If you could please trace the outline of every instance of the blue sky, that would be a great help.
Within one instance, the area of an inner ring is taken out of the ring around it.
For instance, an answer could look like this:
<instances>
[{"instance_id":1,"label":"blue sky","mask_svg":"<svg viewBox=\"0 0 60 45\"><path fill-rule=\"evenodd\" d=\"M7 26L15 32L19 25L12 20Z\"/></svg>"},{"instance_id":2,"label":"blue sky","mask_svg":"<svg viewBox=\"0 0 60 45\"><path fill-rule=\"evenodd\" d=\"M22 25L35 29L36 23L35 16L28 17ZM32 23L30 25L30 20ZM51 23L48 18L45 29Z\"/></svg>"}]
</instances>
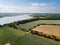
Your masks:
<instances>
[{"instance_id":1,"label":"blue sky","mask_svg":"<svg viewBox=\"0 0 60 45\"><path fill-rule=\"evenodd\" d=\"M0 0L0 12L4 12L15 13L13 12L18 13L60 13L60 0Z\"/></svg>"}]
</instances>

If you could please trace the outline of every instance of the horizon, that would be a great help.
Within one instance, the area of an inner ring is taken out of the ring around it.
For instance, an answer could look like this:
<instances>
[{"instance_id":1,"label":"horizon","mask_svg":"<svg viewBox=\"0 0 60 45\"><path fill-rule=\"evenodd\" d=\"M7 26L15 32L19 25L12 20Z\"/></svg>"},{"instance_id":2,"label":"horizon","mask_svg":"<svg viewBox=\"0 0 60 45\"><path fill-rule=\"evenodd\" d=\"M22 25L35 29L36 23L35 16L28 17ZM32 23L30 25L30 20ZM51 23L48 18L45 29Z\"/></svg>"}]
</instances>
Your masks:
<instances>
[{"instance_id":1,"label":"horizon","mask_svg":"<svg viewBox=\"0 0 60 45\"><path fill-rule=\"evenodd\" d=\"M0 0L0 13L60 13L60 6L59 3L60 5L60 0Z\"/></svg>"}]
</instances>

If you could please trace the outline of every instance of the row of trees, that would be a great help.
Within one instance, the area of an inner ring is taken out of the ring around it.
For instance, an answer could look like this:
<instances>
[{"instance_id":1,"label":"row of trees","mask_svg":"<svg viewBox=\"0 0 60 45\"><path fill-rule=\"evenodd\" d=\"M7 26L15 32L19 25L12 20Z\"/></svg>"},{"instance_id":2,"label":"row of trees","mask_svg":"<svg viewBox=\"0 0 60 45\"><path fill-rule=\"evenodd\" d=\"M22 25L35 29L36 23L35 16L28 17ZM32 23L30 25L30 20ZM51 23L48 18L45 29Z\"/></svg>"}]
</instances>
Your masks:
<instances>
[{"instance_id":1,"label":"row of trees","mask_svg":"<svg viewBox=\"0 0 60 45\"><path fill-rule=\"evenodd\" d=\"M34 15L30 15L35 18L39 18L41 20L60 20L60 14L32 14Z\"/></svg>"},{"instance_id":2,"label":"row of trees","mask_svg":"<svg viewBox=\"0 0 60 45\"><path fill-rule=\"evenodd\" d=\"M13 27L17 29L18 29L18 25L21 24L27 23L33 21L39 20L40 19L32 18L30 19L24 20L13 22L7 24L1 25L0 26L0 27L7 26Z\"/></svg>"},{"instance_id":3,"label":"row of trees","mask_svg":"<svg viewBox=\"0 0 60 45\"><path fill-rule=\"evenodd\" d=\"M32 30L31 29L31 33L36 35L45 37L51 39L58 41L60 41L60 37L58 37L54 35L45 34L45 33Z\"/></svg>"}]
</instances>

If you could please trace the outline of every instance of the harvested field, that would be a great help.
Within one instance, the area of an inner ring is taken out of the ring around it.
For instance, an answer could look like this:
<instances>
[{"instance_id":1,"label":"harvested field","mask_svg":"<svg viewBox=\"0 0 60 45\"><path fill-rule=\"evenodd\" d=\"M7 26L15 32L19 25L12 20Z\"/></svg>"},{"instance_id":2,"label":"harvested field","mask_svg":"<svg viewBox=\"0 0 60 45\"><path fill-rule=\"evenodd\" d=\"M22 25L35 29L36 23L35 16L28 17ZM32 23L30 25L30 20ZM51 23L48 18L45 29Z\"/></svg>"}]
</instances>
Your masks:
<instances>
[{"instance_id":1,"label":"harvested field","mask_svg":"<svg viewBox=\"0 0 60 45\"><path fill-rule=\"evenodd\" d=\"M46 34L55 35L56 36L60 36L60 26L50 25L41 25L37 27L38 28L31 29L39 32L42 32Z\"/></svg>"},{"instance_id":2,"label":"harvested field","mask_svg":"<svg viewBox=\"0 0 60 45\"><path fill-rule=\"evenodd\" d=\"M41 25L37 27L31 30L36 32L35 33L39 32L38 33L40 34L45 36L45 37L49 35L51 37L52 36L56 38L57 37L59 37L59 41L60 39L60 26L55 25L57 26L53 25Z\"/></svg>"}]
</instances>

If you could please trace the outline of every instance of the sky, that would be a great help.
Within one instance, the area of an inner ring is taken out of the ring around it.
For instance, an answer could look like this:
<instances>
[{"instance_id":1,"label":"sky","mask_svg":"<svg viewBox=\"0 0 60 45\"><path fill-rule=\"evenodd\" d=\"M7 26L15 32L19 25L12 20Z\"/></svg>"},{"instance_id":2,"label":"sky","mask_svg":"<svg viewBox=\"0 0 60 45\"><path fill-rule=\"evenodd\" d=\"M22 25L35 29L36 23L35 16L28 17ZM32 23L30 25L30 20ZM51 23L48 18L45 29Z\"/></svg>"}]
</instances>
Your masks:
<instances>
[{"instance_id":1,"label":"sky","mask_svg":"<svg viewBox=\"0 0 60 45\"><path fill-rule=\"evenodd\" d=\"M60 0L0 0L0 13L60 13Z\"/></svg>"}]
</instances>

